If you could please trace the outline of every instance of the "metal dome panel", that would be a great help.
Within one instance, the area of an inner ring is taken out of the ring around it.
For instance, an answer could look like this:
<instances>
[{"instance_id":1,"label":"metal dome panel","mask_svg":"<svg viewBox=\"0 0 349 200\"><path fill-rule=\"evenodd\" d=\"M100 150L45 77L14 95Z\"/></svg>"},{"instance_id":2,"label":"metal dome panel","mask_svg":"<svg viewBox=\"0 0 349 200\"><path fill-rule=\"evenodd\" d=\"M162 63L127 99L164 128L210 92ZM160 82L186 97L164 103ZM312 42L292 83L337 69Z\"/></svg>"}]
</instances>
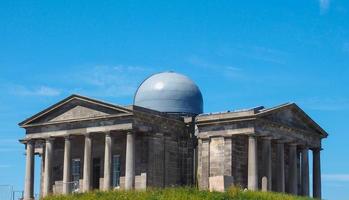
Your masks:
<instances>
[{"instance_id":1,"label":"metal dome panel","mask_svg":"<svg viewBox=\"0 0 349 200\"><path fill-rule=\"evenodd\" d=\"M161 73L155 74L143 81L143 82L138 88L134 98L134 105L135 105L155 110L162 112L171 113L175 113L198 114L203 113L203 100L201 92L197 85L194 82L184 75L173 72L165 72Z\"/></svg>"}]
</instances>

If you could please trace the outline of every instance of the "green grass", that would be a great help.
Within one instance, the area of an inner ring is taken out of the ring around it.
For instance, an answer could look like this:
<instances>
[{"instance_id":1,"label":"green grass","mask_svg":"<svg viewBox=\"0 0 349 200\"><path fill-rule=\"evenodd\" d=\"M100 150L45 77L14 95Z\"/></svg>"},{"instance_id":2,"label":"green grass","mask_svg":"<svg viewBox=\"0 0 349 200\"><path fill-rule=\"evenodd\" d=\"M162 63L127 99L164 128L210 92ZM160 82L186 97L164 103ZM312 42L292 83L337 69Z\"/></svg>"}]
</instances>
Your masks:
<instances>
[{"instance_id":1,"label":"green grass","mask_svg":"<svg viewBox=\"0 0 349 200\"><path fill-rule=\"evenodd\" d=\"M310 200L311 198L300 197L277 193L267 192L260 192L244 191L238 188L231 188L226 192L222 193L218 192L200 191L194 188L186 187L181 187L179 188L153 189L149 189L146 191L108 191L110 192L95 191L87 193L74 194L65 196L61 195L53 196L49 196L43 199L46 200L183 200L187 199L194 200Z\"/></svg>"}]
</instances>

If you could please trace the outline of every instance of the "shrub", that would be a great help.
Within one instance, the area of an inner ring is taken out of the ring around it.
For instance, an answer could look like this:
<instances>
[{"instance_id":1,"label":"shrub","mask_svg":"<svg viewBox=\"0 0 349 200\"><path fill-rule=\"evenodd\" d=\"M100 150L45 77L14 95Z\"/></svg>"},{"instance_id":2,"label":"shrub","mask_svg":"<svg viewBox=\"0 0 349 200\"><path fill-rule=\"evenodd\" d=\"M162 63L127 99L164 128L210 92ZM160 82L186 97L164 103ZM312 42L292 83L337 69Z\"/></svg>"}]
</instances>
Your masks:
<instances>
[{"instance_id":1,"label":"shrub","mask_svg":"<svg viewBox=\"0 0 349 200\"><path fill-rule=\"evenodd\" d=\"M245 191L238 187L234 187L230 188L224 193L218 192L200 191L195 188L189 187L178 187L176 188L167 188L163 189L151 188L144 191L127 191L123 190L103 192L101 191L94 191L86 193L82 193L67 195L54 195L44 198L44 200L309 200L312 198L299 197L280 193L268 192L261 192Z\"/></svg>"}]
</instances>

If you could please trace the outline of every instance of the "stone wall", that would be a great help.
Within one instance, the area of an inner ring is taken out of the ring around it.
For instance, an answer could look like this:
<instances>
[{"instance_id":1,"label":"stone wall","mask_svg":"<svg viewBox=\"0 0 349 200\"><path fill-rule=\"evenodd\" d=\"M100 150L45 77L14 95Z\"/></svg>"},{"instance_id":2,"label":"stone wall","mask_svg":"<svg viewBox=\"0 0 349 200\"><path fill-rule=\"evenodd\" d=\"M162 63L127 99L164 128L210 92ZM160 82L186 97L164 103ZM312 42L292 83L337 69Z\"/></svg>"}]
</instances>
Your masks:
<instances>
[{"instance_id":1,"label":"stone wall","mask_svg":"<svg viewBox=\"0 0 349 200\"><path fill-rule=\"evenodd\" d=\"M231 137L214 137L210 139L200 139L198 145L198 184L200 189L209 189L209 186L216 187L209 183L210 177L221 177L223 178L213 179L216 183L218 179L219 180L225 180L224 176L225 177L233 177L234 183L236 185L238 185L244 188L247 187L247 136L235 135Z\"/></svg>"},{"instance_id":2,"label":"stone wall","mask_svg":"<svg viewBox=\"0 0 349 200\"><path fill-rule=\"evenodd\" d=\"M235 185L238 185L242 187L242 188L246 188L247 186L247 179L248 159L248 136L238 135L232 137L233 152L232 153L232 175L234 178Z\"/></svg>"},{"instance_id":3,"label":"stone wall","mask_svg":"<svg viewBox=\"0 0 349 200\"><path fill-rule=\"evenodd\" d=\"M134 129L139 130L147 129L147 131L143 133L147 144L147 149L144 149L144 152L147 152L147 164L141 168L146 169L147 177L147 186L154 187L163 187L181 185L189 185L192 183L193 169L193 148L191 136L185 123L182 118L153 111L138 107L134 107Z\"/></svg>"}]
</instances>

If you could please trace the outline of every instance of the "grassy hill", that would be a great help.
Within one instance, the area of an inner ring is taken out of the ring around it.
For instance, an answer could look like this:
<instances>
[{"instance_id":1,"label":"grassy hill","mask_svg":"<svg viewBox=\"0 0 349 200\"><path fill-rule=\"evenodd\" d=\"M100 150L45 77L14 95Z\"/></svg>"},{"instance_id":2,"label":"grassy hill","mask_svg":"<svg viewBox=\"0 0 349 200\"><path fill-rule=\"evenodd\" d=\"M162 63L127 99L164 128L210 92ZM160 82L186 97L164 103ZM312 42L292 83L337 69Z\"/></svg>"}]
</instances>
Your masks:
<instances>
[{"instance_id":1,"label":"grassy hill","mask_svg":"<svg viewBox=\"0 0 349 200\"><path fill-rule=\"evenodd\" d=\"M195 200L309 200L312 198L306 198L277 193L244 191L238 188L231 188L226 192L222 193L216 192L200 191L194 188L167 188L165 189L150 189L146 191L111 191L107 192L97 191L87 193L75 194L65 196L61 195L57 196L50 196L43 199L46 200L182 200L186 199Z\"/></svg>"}]
</instances>

